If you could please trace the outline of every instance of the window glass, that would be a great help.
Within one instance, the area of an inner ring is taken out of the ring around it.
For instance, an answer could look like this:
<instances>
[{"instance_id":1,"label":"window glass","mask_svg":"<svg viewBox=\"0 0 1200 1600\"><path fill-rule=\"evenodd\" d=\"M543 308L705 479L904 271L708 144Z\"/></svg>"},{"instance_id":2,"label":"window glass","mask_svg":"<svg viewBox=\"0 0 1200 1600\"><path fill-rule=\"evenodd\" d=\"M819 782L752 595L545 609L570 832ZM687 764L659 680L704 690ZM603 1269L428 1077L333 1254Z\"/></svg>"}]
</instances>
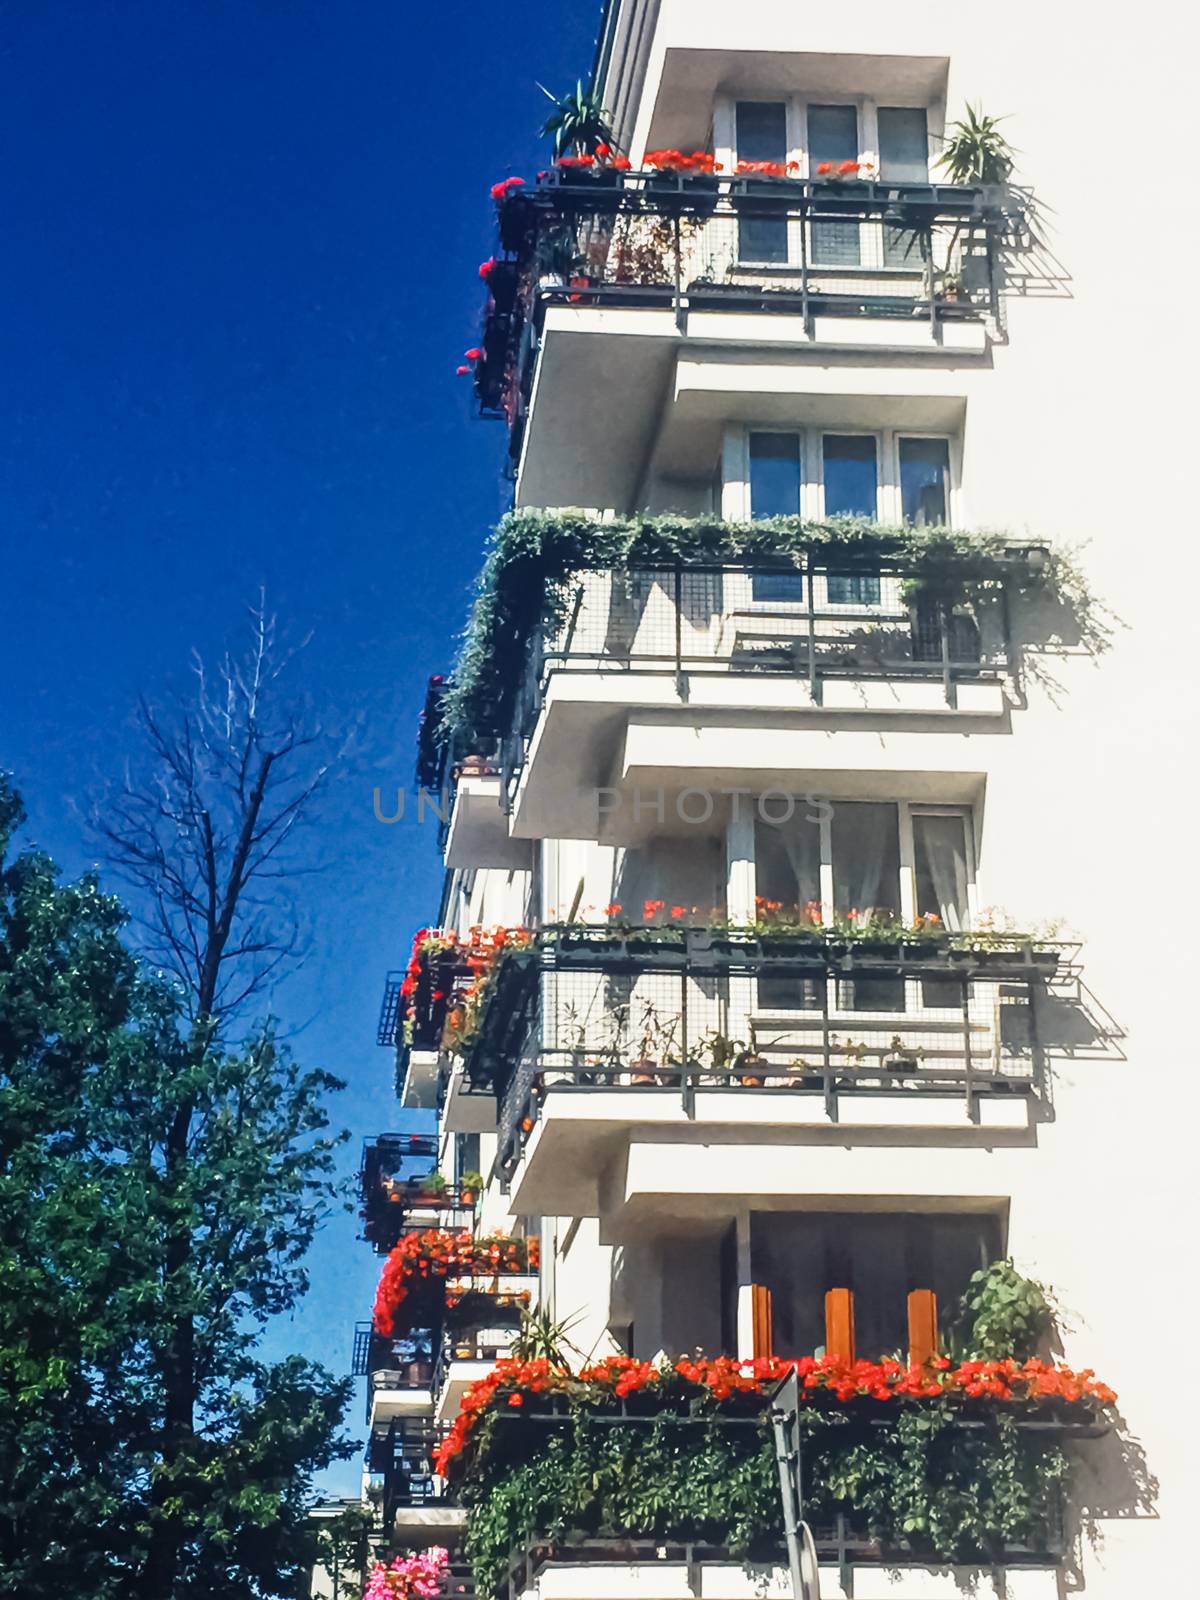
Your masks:
<instances>
[{"instance_id":1,"label":"window glass","mask_svg":"<svg viewBox=\"0 0 1200 1600\"><path fill-rule=\"evenodd\" d=\"M751 577L753 602L796 603L804 599L803 576L800 572L754 572Z\"/></svg>"},{"instance_id":2,"label":"window glass","mask_svg":"<svg viewBox=\"0 0 1200 1600\"><path fill-rule=\"evenodd\" d=\"M782 103L766 102L739 102L736 109L736 152L738 161L785 163L788 155L786 106ZM748 213L744 201L739 212L738 233L738 256L740 261L771 264L786 264L788 260L788 225L786 216L774 214L756 216Z\"/></svg>"},{"instance_id":3,"label":"window glass","mask_svg":"<svg viewBox=\"0 0 1200 1600\"><path fill-rule=\"evenodd\" d=\"M949 493L949 445L946 439L908 438L899 440L899 460L903 519L915 525L939 525L948 523Z\"/></svg>"},{"instance_id":4,"label":"window glass","mask_svg":"<svg viewBox=\"0 0 1200 1600\"><path fill-rule=\"evenodd\" d=\"M797 434L751 432L749 439L750 506L752 519L780 515L799 515L801 486L800 441Z\"/></svg>"},{"instance_id":5,"label":"window glass","mask_svg":"<svg viewBox=\"0 0 1200 1600\"><path fill-rule=\"evenodd\" d=\"M966 927L968 915L968 870L966 820L963 816L914 813L912 819L914 855L916 910L918 916L935 915L952 931L959 931Z\"/></svg>"},{"instance_id":6,"label":"window glass","mask_svg":"<svg viewBox=\"0 0 1200 1600\"><path fill-rule=\"evenodd\" d=\"M1002 1253L1003 1243L999 1221L987 1215L845 1213L755 1212L750 1220L752 1278L771 1289L775 1349L788 1357L817 1353L825 1344L824 1296L830 1288L849 1288L854 1294L855 1331L859 1354L869 1357L907 1348L907 1295L913 1288L933 1289L943 1331L972 1274Z\"/></svg>"},{"instance_id":7,"label":"window glass","mask_svg":"<svg viewBox=\"0 0 1200 1600\"><path fill-rule=\"evenodd\" d=\"M833 807L832 830L832 848L835 909L843 915L855 910L862 917L871 912L898 916L900 912L900 873L898 807L893 803L859 802L839 802Z\"/></svg>"},{"instance_id":8,"label":"window glass","mask_svg":"<svg viewBox=\"0 0 1200 1600\"><path fill-rule=\"evenodd\" d=\"M752 162L787 162L787 126L786 107L783 102L738 102L736 110L736 139L738 160Z\"/></svg>"},{"instance_id":9,"label":"window glass","mask_svg":"<svg viewBox=\"0 0 1200 1600\"><path fill-rule=\"evenodd\" d=\"M756 893L763 909L774 904L791 913L821 900L820 865L821 844L820 824L804 801L798 801L794 815L785 822L771 823L756 817L755 832ZM813 979L766 976L758 978L758 1005L767 1010L799 1010L820 1009L822 991Z\"/></svg>"},{"instance_id":10,"label":"window glass","mask_svg":"<svg viewBox=\"0 0 1200 1600\"><path fill-rule=\"evenodd\" d=\"M878 107L878 124L880 176L884 181L924 183L928 181L928 140L926 112L924 108L895 107Z\"/></svg>"},{"instance_id":11,"label":"window glass","mask_svg":"<svg viewBox=\"0 0 1200 1600\"><path fill-rule=\"evenodd\" d=\"M877 515L877 471L875 439L871 436L855 435L825 435L823 441L824 502L826 515L858 515L873 518ZM834 604L878 604L880 599L879 575L867 573L838 574L830 573L827 579L828 600Z\"/></svg>"},{"instance_id":12,"label":"window glass","mask_svg":"<svg viewBox=\"0 0 1200 1600\"><path fill-rule=\"evenodd\" d=\"M824 502L826 515L845 514L874 518L877 513L877 472L875 439L870 435L824 435L823 446Z\"/></svg>"},{"instance_id":13,"label":"window glass","mask_svg":"<svg viewBox=\"0 0 1200 1600\"><path fill-rule=\"evenodd\" d=\"M808 113L809 170L814 176L819 165L829 161L835 166L843 161L857 160L859 154L857 108L852 105L809 105Z\"/></svg>"},{"instance_id":14,"label":"window glass","mask_svg":"<svg viewBox=\"0 0 1200 1600\"><path fill-rule=\"evenodd\" d=\"M767 822L758 816L755 825L755 853L756 893L760 901L770 904L777 903L789 912L821 900L820 869L820 824L804 800L798 798L793 816L780 823Z\"/></svg>"},{"instance_id":15,"label":"window glass","mask_svg":"<svg viewBox=\"0 0 1200 1600\"><path fill-rule=\"evenodd\" d=\"M813 177L826 177L818 169L827 164L835 171L844 161L858 161L859 153L857 108L852 105L809 105L807 118L809 175ZM811 223L811 257L814 265L857 265L860 261L860 228L857 220L815 217Z\"/></svg>"}]
</instances>

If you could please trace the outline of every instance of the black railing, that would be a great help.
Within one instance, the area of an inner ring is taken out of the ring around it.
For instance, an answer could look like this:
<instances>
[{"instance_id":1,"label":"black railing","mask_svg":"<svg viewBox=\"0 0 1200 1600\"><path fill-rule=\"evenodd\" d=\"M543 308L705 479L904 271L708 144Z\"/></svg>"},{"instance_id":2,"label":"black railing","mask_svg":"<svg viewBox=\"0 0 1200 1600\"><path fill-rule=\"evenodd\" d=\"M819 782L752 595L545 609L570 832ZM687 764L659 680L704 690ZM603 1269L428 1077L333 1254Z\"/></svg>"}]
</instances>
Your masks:
<instances>
[{"instance_id":1,"label":"black railing","mask_svg":"<svg viewBox=\"0 0 1200 1600\"><path fill-rule=\"evenodd\" d=\"M507 256L493 267L476 386L482 414L509 421L514 459L519 447L541 317L547 305L615 305L669 308L682 329L690 313L712 310L766 311L795 317L801 337L813 337L818 317L918 319L936 342L947 322L985 316L999 329L1005 254L1027 246L1027 198L1017 191L968 186L664 173L582 173L555 170L534 185L511 189L500 204L500 239Z\"/></svg>"},{"instance_id":2,"label":"black railing","mask_svg":"<svg viewBox=\"0 0 1200 1600\"><path fill-rule=\"evenodd\" d=\"M807 552L794 565L677 563L671 566L580 571L567 580L565 618L552 632L533 631L527 643L525 672L513 698L510 728L499 749L503 796L509 804L552 676L567 672L668 677L683 696L695 681L713 678L787 677L802 684L813 706L821 705L825 685L834 680L929 683L937 687L939 700L954 709L962 683L1006 680L1015 670L1006 579L974 583L971 601L952 602L918 591L911 570L881 542L867 545L863 549L829 553ZM1010 556L1014 572L1031 554L1015 545Z\"/></svg>"},{"instance_id":3,"label":"black railing","mask_svg":"<svg viewBox=\"0 0 1200 1600\"><path fill-rule=\"evenodd\" d=\"M468 1065L474 1079L492 1084L499 1101L498 1169L512 1172L552 1090L592 1094L657 1088L678 1095L688 1116L695 1116L697 1094L716 1091L797 1094L819 1097L834 1121L840 1095L919 1093L960 1098L974 1120L982 1097L1040 1094L1046 1085L1046 1057L1063 1025L1061 999L1076 983L1071 946L937 939L894 943L732 933L705 928L643 929L616 936L610 928L544 929L531 948L502 962Z\"/></svg>"}]
</instances>

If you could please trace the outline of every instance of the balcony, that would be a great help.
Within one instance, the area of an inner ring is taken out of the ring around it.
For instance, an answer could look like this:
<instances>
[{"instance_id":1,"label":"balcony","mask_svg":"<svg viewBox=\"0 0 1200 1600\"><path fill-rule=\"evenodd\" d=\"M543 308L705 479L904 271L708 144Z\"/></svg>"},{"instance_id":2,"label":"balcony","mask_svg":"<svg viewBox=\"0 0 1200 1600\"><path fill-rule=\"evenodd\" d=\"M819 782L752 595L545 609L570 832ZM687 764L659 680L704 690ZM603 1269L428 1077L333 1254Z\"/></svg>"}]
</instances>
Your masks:
<instances>
[{"instance_id":1,"label":"balcony","mask_svg":"<svg viewBox=\"0 0 1200 1600\"><path fill-rule=\"evenodd\" d=\"M545 1395L503 1379L488 1404L490 1431L450 1441L446 1470L483 1513L488 1536L473 1547L476 1583L503 1598L536 1592L549 1600L681 1600L697 1594L715 1600L749 1600L754 1594L787 1594L779 1482L764 1382L716 1400L694 1392L701 1383L673 1375L670 1395L636 1379L628 1399L600 1367L579 1375L572 1396ZM935 1381L905 1403L849 1394L835 1403L806 1389L808 1415L798 1455L799 1499L827 1579L822 1590L866 1597L939 1596L965 1591L1007 1596L1057 1596L1065 1547L1062 1443L1096 1438L1107 1432L1102 1385L1062 1403L1014 1393L1001 1402L959 1402Z\"/></svg>"},{"instance_id":2,"label":"balcony","mask_svg":"<svg viewBox=\"0 0 1200 1600\"><path fill-rule=\"evenodd\" d=\"M672 1206L727 1204L733 1193L801 1195L815 1182L814 1157L798 1168L794 1146L885 1141L958 1147L1030 1141L1044 1112L1048 1054L1058 1042L1076 980L1072 948L970 938L855 942L697 928L593 929L573 927L544 929L531 948L501 961L467 1066L477 1084L491 1084L499 1100L498 1173L511 1184L513 1209L526 1214L600 1215L611 1229ZM724 1147L723 1159L697 1170L693 1152L698 1145Z\"/></svg>"},{"instance_id":3,"label":"balcony","mask_svg":"<svg viewBox=\"0 0 1200 1600\"><path fill-rule=\"evenodd\" d=\"M626 504L594 452L580 453L573 443L594 433L598 398L620 381L621 405L599 403L616 456L644 435L676 353L692 342L732 349L754 342L793 356L801 348L979 359L1001 327L1005 255L1021 240L1014 197L978 187L742 175L724 177L675 173L551 171L534 186L510 188L499 201L500 241L507 255L494 266L475 385L482 414L507 420L513 465L523 458L519 504ZM703 420L701 396L672 405L665 427L681 437ZM565 448L571 463L573 490L564 496L554 463Z\"/></svg>"},{"instance_id":4,"label":"balcony","mask_svg":"<svg viewBox=\"0 0 1200 1600\"><path fill-rule=\"evenodd\" d=\"M780 717L796 718L794 727L934 727L946 718L994 732L1010 713L1016 662L1005 577L997 575L960 603L920 595L911 567L880 542L823 558L813 551L801 564L680 565L573 573L558 589L568 595L564 620L529 635L523 676L511 698L511 723L501 746L502 791L517 835L592 836L599 786L612 786L617 793L686 787L699 767L720 782L776 784L779 779ZM1013 548L1010 568L1019 572L1028 553ZM828 765L828 753L793 765ZM696 738L706 736L711 747L698 751Z\"/></svg>"},{"instance_id":5,"label":"balcony","mask_svg":"<svg viewBox=\"0 0 1200 1600\"><path fill-rule=\"evenodd\" d=\"M363 1237L381 1254L392 1250L403 1231L414 1226L468 1227L474 1214L477 1191L457 1184L449 1184L434 1168L438 1151L437 1135L409 1134L385 1134L364 1142L359 1176Z\"/></svg>"}]
</instances>

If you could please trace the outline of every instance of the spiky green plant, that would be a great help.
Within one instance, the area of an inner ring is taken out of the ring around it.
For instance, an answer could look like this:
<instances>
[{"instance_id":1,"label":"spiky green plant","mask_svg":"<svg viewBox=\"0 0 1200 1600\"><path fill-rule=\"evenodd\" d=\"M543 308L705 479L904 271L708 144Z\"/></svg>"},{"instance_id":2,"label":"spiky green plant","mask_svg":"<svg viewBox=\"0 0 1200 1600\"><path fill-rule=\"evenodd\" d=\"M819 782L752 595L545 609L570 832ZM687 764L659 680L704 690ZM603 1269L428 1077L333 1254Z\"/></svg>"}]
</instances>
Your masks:
<instances>
[{"instance_id":1,"label":"spiky green plant","mask_svg":"<svg viewBox=\"0 0 1200 1600\"><path fill-rule=\"evenodd\" d=\"M584 89L581 80L577 80L576 89L559 98L539 84L554 106L554 110L541 127L541 136L554 138L555 156L567 154L594 154L598 144L606 143L611 146L614 142L610 117L593 91Z\"/></svg>"},{"instance_id":2,"label":"spiky green plant","mask_svg":"<svg viewBox=\"0 0 1200 1600\"><path fill-rule=\"evenodd\" d=\"M957 184L981 184L1002 185L1008 182L1013 170L1015 153L999 129L999 124L1003 119L983 115L979 109L967 105L964 117L949 125L943 150L936 163L945 170L948 180Z\"/></svg>"},{"instance_id":3,"label":"spiky green plant","mask_svg":"<svg viewBox=\"0 0 1200 1600\"><path fill-rule=\"evenodd\" d=\"M568 1338L579 1319L578 1315L557 1321L547 1307L528 1307L522 1310L520 1328L511 1346L511 1355L516 1359L524 1361L544 1360L557 1367L571 1365L570 1358L583 1359L585 1354Z\"/></svg>"}]
</instances>

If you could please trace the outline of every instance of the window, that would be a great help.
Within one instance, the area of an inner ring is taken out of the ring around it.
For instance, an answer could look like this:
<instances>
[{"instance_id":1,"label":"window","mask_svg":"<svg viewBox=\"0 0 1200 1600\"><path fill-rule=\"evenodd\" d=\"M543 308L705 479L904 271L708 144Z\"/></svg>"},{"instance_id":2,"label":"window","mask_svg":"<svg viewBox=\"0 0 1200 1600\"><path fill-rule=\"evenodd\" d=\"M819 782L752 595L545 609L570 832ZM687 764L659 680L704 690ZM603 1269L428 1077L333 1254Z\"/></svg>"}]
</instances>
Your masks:
<instances>
[{"instance_id":1,"label":"window","mask_svg":"<svg viewBox=\"0 0 1200 1600\"><path fill-rule=\"evenodd\" d=\"M738 161L786 163L788 157L787 110L785 103L746 101L736 105L736 136ZM771 264L786 264L789 258L787 217L768 213L761 216L747 215L744 207L738 217L738 255L740 261Z\"/></svg>"},{"instance_id":2,"label":"window","mask_svg":"<svg viewBox=\"0 0 1200 1600\"><path fill-rule=\"evenodd\" d=\"M927 118L925 108L893 107L880 106L877 110L880 178L884 181L902 183L926 183L929 176Z\"/></svg>"},{"instance_id":3,"label":"window","mask_svg":"<svg viewBox=\"0 0 1200 1600\"><path fill-rule=\"evenodd\" d=\"M825 435L822 442L825 515L854 515L873 518L877 515L878 483L876 440L872 435ZM880 600L880 584L878 575L869 573L829 574L827 581L827 597L830 603L877 605Z\"/></svg>"},{"instance_id":4,"label":"window","mask_svg":"<svg viewBox=\"0 0 1200 1600\"><path fill-rule=\"evenodd\" d=\"M749 466L750 512L752 518L801 514L801 460L799 435L792 433L751 432L749 439Z\"/></svg>"},{"instance_id":5,"label":"window","mask_svg":"<svg viewBox=\"0 0 1200 1600\"><path fill-rule=\"evenodd\" d=\"M854 105L809 105L807 118L809 175L815 177L824 176L819 169L827 164L835 170L844 161L857 161L859 156L858 113ZM811 258L815 265L857 265L861 262L859 221L816 217L811 224Z\"/></svg>"},{"instance_id":6,"label":"window","mask_svg":"<svg viewBox=\"0 0 1200 1600\"><path fill-rule=\"evenodd\" d=\"M903 521L920 526L944 525L949 522L949 444L946 439L924 438L901 438L899 442L899 470Z\"/></svg>"},{"instance_id":7,"label":"window","mask_svg":"<svg viewBox=\"0 0 1200 1600\"><path fill-rule=\"evenodd\" d=\"M913 811L912 818L914 876L914 903L917 916L935 915L952 932L964 930L969 920L968 887L971 873L968 846L967 818L963 813Z\"/></svg>"},{"instance_id":8,"label":"window","mask_svg":"<svg viewBox=\"0 0 1200 1600\"><path fill-rule=\"evenodd\" d=\"M971 886L974 874L973 834L970 811L957 807L872 801L821 802L798 799L791 817L776 823L755 819L755 881L757 897L792 911L812 902L833 907L835 914L905 918L934 913L952 933L969 927ZM837 1005L846 1010L903 1012L906 1008L905 979L881 976L837 982ZM759 979L758 1004L768 1010L818 1009L822 999L817 980ZM961 1008L964 997L962 981L937 977L921 980L922 1005Z\"/></svg>"},{"instance_id":9,"label":"window","mask_svg":"<svg viewBox=\"0 0 1200 1600\"><path fill-rule=\"evenodd\" d=\"M860 915L871 913L899 916L901 911L898 806L894 803L860 802L839 802L833 808L831 830L834 904L836 912L845 915L854 910Z\"/></svg>"},{"instance_id":10,"label":"window","mask_svg":"<svg viewBox=\"0 0 1200 1600\"><path fill-rule=\"evenodd\" d=\"M757 603L798 603L804 600L803 575L798 572L770 572L756 571L751 574L751 588L752 600Z\"/></svg>"},{"instance_id":11,"label":"window","mask_svg":"<svg viewBox=\"0 0 1200 1600\"><path fill-rule=\"evenodd\" d=\"M820 818L800 802L790 819L776 824L756 818L755 836L756 894L762 902L779 904L791 912L812 902L820 905L823 898L821 878L822 834ZM814 980L764 977L758 980L758 1004L766 1009L819 1009L821 1002L820 988Z\"/></svg>"},{"instance_id":12,"label":"window","mask_svg":"<svg viewBox=\"0 0 1200 1600\"><path fill-rule=\"evenodd\" d=\"M825 1346L824 1296L830 1288L848 1288L853 1292L857 1351L866 1358L907 1347L907 1294L915 1288L933 1289L943 1325L974 1272L1003 1253L1002 1229L996 1216L967 1214L755 1212L750 1220L752 1278L771 1289L775 1349L783 1356L813 1354Z\"/></svg>"}]
</instances>

